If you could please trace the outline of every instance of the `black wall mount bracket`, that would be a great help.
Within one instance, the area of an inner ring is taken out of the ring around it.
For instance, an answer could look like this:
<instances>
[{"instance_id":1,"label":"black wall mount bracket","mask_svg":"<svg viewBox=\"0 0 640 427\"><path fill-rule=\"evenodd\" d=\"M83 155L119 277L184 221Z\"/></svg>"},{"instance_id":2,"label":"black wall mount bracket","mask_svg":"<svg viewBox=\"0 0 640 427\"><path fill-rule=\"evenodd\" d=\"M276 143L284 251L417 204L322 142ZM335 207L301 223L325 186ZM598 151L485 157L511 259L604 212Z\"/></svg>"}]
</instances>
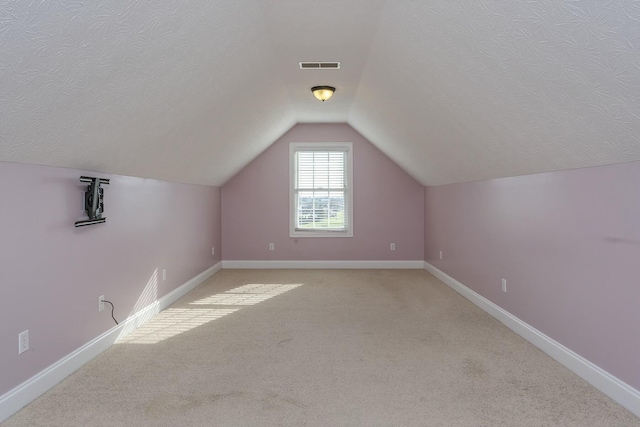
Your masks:
<instances>
[{"instance_id":1,"label":"black wall mount bracket","mask_svg":"<svg viewBox=\"0 0 640 427\"><path fill-rule=\"evenodd\" d=\"M82 176L81 175L80 181L88 184L84 197L84 204L85 210L88 216L88 220L76 221L75 223L75 227L79 227L102 223L106 223L106 218L102 217L104 210L104 189L100 187L103 184L109 184L110 179Z\"/></svg>"}]
</instances>

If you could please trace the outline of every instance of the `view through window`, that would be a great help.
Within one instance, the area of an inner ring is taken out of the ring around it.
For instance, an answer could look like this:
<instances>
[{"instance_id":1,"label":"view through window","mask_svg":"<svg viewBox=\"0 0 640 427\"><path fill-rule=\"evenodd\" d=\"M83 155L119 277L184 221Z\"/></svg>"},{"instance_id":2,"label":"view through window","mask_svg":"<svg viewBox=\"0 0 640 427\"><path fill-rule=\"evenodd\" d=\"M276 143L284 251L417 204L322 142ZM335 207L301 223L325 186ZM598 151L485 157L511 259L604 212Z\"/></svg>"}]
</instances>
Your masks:
<instances>
[{"instance_id":1,"label":"view through window","mask_svg":"<svg viewBox=\"0 0 640 427\"><path fill-rule=\"evenodd\" d=\"M351 144L293 144L291 149L292 165L292 235L331 235L343 237L351 231L351 170Z\"/></svg>"}]
</instances>

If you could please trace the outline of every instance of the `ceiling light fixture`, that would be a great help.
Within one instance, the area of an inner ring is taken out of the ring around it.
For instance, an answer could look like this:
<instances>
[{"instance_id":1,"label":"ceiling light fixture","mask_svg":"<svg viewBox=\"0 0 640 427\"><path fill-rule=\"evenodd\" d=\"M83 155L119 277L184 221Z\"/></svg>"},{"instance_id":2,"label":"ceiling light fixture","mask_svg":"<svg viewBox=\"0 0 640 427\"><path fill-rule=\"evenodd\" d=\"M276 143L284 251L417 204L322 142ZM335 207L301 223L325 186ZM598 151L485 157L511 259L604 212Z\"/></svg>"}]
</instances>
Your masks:
<instances>
[{"instance_id":1,"label":"ceiling light fixture","mask_svg":"<svg viewBox=\"0 0 640 427\"><path fill-rule=\"evenodd\" d=\"M315 86L311 88L311 90L315 97L323 102L331 98L335 91L335 87L327 86Z\"/></svg>"}]
</instances>

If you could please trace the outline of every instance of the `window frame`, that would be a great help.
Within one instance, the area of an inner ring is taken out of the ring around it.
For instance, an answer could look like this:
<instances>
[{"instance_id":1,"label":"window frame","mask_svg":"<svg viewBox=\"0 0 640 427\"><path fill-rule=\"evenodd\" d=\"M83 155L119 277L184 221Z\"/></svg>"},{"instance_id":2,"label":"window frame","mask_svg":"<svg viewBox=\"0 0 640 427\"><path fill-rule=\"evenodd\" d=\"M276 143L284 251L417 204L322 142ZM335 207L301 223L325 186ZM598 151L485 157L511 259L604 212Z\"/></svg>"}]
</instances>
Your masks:
<instances>
[{"instance_id":1,"label":"window frame","mask_svg":"<svg viewBox=\"0 0 640 427\"><path fill-rule=\"evenodd\" d=\"M335 142L331 143L325 142L310 143L290 142L289 153L289 191L290 207L289 211L290 237L331 237L335 238L346 237L353 237L353 144L350 142ZM346 214L345 218L347 222L345 230L304 230L296 229L296 213L297 209L296 202L296 153L299 151L333 151L346 152L345 173L345 204Z\"/></svg>"}]
</instances>

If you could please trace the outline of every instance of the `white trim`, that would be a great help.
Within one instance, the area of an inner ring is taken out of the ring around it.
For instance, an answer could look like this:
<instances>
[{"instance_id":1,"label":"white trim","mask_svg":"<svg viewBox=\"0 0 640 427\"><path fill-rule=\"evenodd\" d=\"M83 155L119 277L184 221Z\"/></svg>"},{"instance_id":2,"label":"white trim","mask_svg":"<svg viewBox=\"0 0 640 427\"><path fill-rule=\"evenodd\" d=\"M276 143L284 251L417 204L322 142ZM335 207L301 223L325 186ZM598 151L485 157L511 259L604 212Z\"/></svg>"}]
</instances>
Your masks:
<instances>
[{"instance_id":1,"label":"white trim","mask_svg":"<svg viewBox=\"0 0 640 427\"><path fill-rule=\"evenodd\" d=\"M223 269L423 269L423 261L417 260L402 260L398 261L390 260L359 260L349 261L327 260L313 260L309 261L291 260L229 260L223 262Z\"/></svg>"},{"instance_id":2,"label":"white trim","mask_svg":"<svg viewBox=\"0 0 640 427\"><path fill-rule=\"evenodd\" d=\"M640 392L568 348L529 325L489 300L475 292L445 273L425 261L423 268L470 301L566 367L640 418Z\"/></svg>"},{"instance_id":3,"label":"white trim","mask_svg":"<svg viewBox=\"0 0 640 427\"><path fill-rule=\"evenodd\" d=\"M118 340L138 327L216 273L222 269L222 261L218 263L193 278L155 302L129 317L119 324L90 341L0 397L0 422L2 422L47 391L68 376L108 348Z\"/></svg>"}]
</instances>

